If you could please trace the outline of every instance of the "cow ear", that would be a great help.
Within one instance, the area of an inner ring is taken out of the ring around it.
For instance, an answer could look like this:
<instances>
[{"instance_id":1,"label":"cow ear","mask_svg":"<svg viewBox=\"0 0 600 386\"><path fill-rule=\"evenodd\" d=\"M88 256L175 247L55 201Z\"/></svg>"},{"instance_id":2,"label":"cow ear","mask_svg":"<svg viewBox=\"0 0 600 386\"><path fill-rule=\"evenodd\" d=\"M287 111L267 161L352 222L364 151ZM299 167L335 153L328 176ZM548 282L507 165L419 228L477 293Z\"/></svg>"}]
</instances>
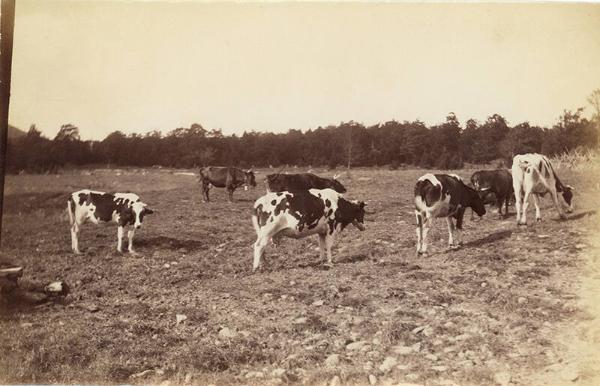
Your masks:
<instances>
[{"instance_id":1,"label":"cow ear","mask_svg":"<svg viewBox=\"0 0 600 386\"><path fill-rule=\"evenodd\" d=\"M337 174L334 174L333 179L336 180L339 178L339 174L335 173Z\"/></svg>"},{"instance_id":2,"label":"cow ear","mask_svg":"<svg viewBox=\"0 0 600 386\"><path fill-rule=\"evenodd\" d=\"M144 213L147 214L153 214L154 212L153 210L148 208L144 208Z\"/></svg>"},{"instance_id":3,"label":"cow ear","mask_svg":"<svg viewBox=\"0 0 600 386\"><path fill-rule=\"evenodd\" d=\"M358 203L360 204L359 205L362 210L366 205L366 203L362 201Z\"/></svg>"},{"instance_id":4,"label":"cow ear","mask_svg":"<svg viewBox=\"0 0 600 386\"><path fill-rule=\"evenodd\" d=\"M575 187L573 187L570 185L568 185L564 186L572 191L576 190L573 188Z\"/></svg>"}]
</instances>

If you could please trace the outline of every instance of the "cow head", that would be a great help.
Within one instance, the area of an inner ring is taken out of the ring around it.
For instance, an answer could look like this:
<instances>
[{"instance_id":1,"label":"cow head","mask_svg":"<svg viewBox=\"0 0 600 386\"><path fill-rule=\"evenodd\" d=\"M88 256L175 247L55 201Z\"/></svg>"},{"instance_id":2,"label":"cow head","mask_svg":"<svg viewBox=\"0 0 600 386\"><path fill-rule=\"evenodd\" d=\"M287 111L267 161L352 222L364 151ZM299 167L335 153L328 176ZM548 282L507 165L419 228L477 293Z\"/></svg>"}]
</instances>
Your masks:
<instances>
[{"instance_id":1,"label":"cow head","mask_svg":"<svg viewBox=\"0 0 600 386\"><path fill-rule=\"evenodd\" d=\"M135 229L141 228L144 216L154 213L150 208L148 208L146 203L139 201L132 204L131 209L133 216L133 225Z\"/></svg>"},{"instance_id":2,"label":"cow head","mask_svg":"<svg viewBox=\"0 0 600 386\"><path fill-rule=\"evenodd\" d=\"M485 215L486 211L484 201L480 195L478 191L466 185L464 185L466 189L468 197L468 206L470 206L477 215L481 217L481 216Z\"/></svg>"},{"instance_id":3,"label":"cow head","mask_svg":"<svg viewBox=\"0 0 600 386\"><path fill-rule=\"evenodd\" d=\"M256 184L255 175L252 169L250 169L244 172L244 190L248 190L248 186L256 187Z\"/></svg>"},{"instance_id":4,"label":"cow head","mask_svg":"<svg viewBox=\"0 0 600 386\"><path fill-rule=\"evenodd\" d=\"M574 210L573 201L573 192L574 188L568 185L567 185L563 187L562 196L566 204L566 211L570 213Z\"/></svg>"},{"instance_id":5,"label":"cow head","mask_svg":"<svg viewBox=\"0 0 600 386\"><path fill-rule=\"evenodd\" d=\"M339 193L343 193L347 192L346 188L338 181L339 175L337 174L335 174L331 180L331 188L335 190L335 191Z\"/></svg>"},{"instance_id":6,"label":"cow head","mask_svg":"<svg viewBox=\"0 0 600 386\"><path fill-rule=\"evenodd\" d=\"M362 231L366 230L365 229L364 224L365 209L366 204L361 201L349 201L340 196L338 202L338 208L335 215L337 221L342 224L343 227L351 223L357 228Z\"/></svg>"}]
</instances>

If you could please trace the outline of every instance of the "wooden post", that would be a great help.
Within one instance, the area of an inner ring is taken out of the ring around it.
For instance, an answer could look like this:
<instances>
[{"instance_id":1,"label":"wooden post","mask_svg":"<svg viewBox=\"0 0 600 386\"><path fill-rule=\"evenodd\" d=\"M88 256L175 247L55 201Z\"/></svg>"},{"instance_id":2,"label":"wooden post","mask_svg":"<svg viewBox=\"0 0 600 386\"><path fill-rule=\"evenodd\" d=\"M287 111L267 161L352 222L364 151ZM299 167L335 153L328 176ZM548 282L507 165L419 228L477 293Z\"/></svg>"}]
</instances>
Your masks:
<instances>
[{"instance_id":1,"label":"wooden post","mask_svg":"<svg viewBox=\"0 0 600 386\"><path fill-rule=\"evenodd\" d=\"M2 241L1 237L4 193L5 167L7 143L8 121L10 93L11 75L13 42L15 7L15 0L2 0L0 8L0 246Z\"/></svg>"}]
</instances>

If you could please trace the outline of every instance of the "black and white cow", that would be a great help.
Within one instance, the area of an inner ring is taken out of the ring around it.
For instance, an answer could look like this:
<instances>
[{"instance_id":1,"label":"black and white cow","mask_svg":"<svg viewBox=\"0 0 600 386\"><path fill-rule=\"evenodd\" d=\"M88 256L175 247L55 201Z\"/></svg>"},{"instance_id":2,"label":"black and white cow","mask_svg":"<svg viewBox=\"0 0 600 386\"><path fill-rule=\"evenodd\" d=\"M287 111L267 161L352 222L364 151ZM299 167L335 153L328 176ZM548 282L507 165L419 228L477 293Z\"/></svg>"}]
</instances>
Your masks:
<instances>
[{"instance_id":1,"label":"black and white cow","mask_svg":"<svg viewBox=\"0 0 600 386\"><path fill-rule=\"evenodd\" d=\"M483 201L476 190L466 185L461 178L455 175L441 174L427 174L419 178L414 189L415 211L417 223L417 254L427 253L427 234L434 217L445 217L447 222L449 234L449 245L456 248L460 243L460 236L456 229L462 230L462 225L464 213L467 207L471 207L479 216L483 216L486 212ZM456 221L456 227L453 221L453 217Z\"/></svg>"},{"instance_id":2,"label":"black and white cow","mask_svg":"<svg viewBox=\"0 0 600 386\"><path fill-rule=\"evenodd\" d=\"M132 254L136 254L133 248L133 240L135 229L141 228L144 216L154 212L143 203L137 195L132 193L116 193L112 194L98 191L85 190L81 190L71 194L68 200L68 205L67 209L71 226L71 232L72 250L77 254L81 254L78 243L78 239L80 228L85 222L90 221L95 224L114 222L118 223L118 236L117 251L122 253L122 241L125 226L132 226L128 231L128 251Z\"/></svg>"},{"instance_id":3,"label":"black and white cow","mask_svg":"<svg viewBox=\"0 0 600 386\"><path fill-rule=\"evenodd\" d=\"M497 169L495 170L484 170L476 171L471 177L471 182L480 195L484 200L491 192L495 195L499 218L504 218L504 216L508 215L508 208L510 200L512 196L512 176L510 172L504 169ZM502 209L503 203L505 206L505 215L502 214Z\"/></svg>"},{"instance_id":4,"label":"black and white cow","mask_svg":"<svg viewBox=\"0 0 600 386\"><path fill-rule=\"evenodd\" d=\"M207 166L199 169L199 179L201 186L203 197L203 202L209 202L209 191L211 187L226 188L228 195L228 199L231 203L233 200L233 192L242 185L246 191L249 186L256 187L255 175L252 169L245 171L235 167L229 167Z\"/></svg>"},{"instance_id":5,"label":"black and white cow","mask_svg":"<svg viewBox=\"0 0 600 386\"><path fill-rule=\"evenodd\" d=\"M512 171L514 193L516 198L517 225L527 225L526 212L528 207L529 195L533 196L536 213L536 221L541 221L541 214L539 204L539 198L549 192L560 216L564 220L566 217L565 210L569 213L573 211L573 188L567 185L563 185L554 170L549 160L543 155L535 153L517 155L513 158ZM561 193L560 197L557 193Z\"/></svg>"},{"instance_id":6,"label":"black and white cow","mask_svg":"<svg viewBox=\"0 0 600 386\"><path fill-rule=\"evenodd\" d=\"M343 196L332 189L311 189L303 191L268 193L255 201L252 218L252 222L257 235L257 239L254 245L254 251L253 272L259 267L260 260L269 241L275 236L284 236L294 238L302 238L314 234L319 234L320 258L324 259L326 250L327 254L327 265L331 265L332 261L331 248L337 234L341 232L348 224L352 224L362 231L364 227L365 202L347 201Z\"/></svg>"}]
</instances>

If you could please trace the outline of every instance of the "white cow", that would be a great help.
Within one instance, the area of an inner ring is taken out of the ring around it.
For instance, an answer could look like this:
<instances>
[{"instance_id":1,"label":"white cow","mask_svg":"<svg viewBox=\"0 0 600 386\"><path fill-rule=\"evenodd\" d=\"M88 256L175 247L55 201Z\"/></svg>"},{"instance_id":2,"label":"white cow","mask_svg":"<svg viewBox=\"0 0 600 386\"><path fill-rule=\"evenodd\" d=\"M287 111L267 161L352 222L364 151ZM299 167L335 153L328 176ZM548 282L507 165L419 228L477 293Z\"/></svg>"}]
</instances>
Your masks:
<instances>
[{"instance_id":1,"label":"white cow","mask_svg":"<svg viewBox=\"0 0 600 386\"><path fill-rule=\"evenodd\" d=\"M526 214L528 206L529 196L532 195L536 211L536 221L541 221L541 216L539 204L539 198L549 193L556 207L560 217L566 219L565 209L569 213L573 211L573 188L567 185L563 185L554 170L549 160L543 155L535 153L516 155L513 159L512 169L513 185L516 200L517 222L518 225L527 225ZM560 197L557 193L561 193Z\"/></svg>"},{"instance_id":2,"label":"white cow","mask_svg":"<svg viewBox=\"0 0 600 386\"><path fill-rule=\"evenodd\" d=\"M71 227L72 250L77 254L81 254L78 244L78 237L81 225L90 220L94 224L113 222L118 223L118 241L117 248L118 252L122 252L122 243L124 228L128 225L133 226L128 232L128 240L129 238L128 251L132 254L136 254L133 248L133 243L134 231L141 227L144 216L153 212L145 203L141 202L139 197L135 194L131 193L115 193L113 194L88 190L76 191L69 196L67 209L69 216Z\"/></svg>"}]
</instances>

